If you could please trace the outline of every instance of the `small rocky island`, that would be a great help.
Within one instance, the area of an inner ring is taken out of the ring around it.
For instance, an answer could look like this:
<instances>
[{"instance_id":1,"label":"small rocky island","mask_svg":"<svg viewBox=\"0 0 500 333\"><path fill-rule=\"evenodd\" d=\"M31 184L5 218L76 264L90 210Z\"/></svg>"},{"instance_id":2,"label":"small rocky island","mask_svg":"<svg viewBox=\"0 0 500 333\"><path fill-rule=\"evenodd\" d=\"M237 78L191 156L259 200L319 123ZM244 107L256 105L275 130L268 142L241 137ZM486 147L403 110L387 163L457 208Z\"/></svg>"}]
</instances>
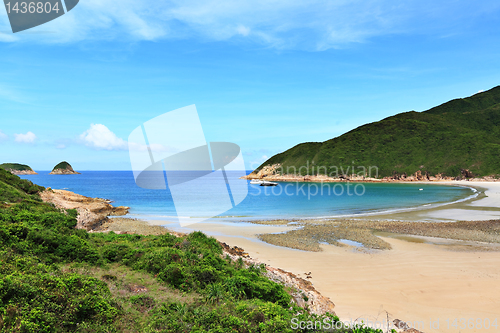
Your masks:
<instances>
[{"instance_id":1,"label":"small rocky island","mask_svg":"<svg viewBox=\"0 0 500 333\"><path fill-rule=\"evenodd\" d=\"M16 175L33 175L37 174L32 168L27 165L15 163L3 163L5 164L0 164L0 168L2 168Z\"/></svg>"},{"instance_id":2,"label":"small rocky island","mask_svg":"<svg viewBox=\"0 0 500 333\"><path fill-rule=\"evenodd\" d=\"M53 169L49 174L54 175L65 175L80 174L80 173L75 171L69 163L65 161L63 161L56 165Z\"/></svg>"}]
</instances>

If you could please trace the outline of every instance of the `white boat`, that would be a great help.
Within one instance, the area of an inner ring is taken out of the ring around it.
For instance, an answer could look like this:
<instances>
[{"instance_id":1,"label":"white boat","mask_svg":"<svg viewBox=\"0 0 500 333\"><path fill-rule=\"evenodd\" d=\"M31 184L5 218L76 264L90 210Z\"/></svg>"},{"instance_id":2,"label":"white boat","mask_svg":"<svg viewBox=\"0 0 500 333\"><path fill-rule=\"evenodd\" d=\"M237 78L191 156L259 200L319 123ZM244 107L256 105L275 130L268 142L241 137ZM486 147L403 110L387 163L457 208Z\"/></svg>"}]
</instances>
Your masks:
<instances>
[{"instance_id":1,"label":"white boat","mask_svg":"<svg viewBox=\"0 0 500 333\"><path fill-rule=\"evenodd\" d=\"M257 179L252 179L250 182L250 184L259 185L264 181Z\"/></svg>"},{"instance_id":2,"label":"white boat","mask_svg":"<svg viewBox=\"0 0 500 333\"><path fill-rule=\"evenodd\" d=\"M277 186L278 184L279 183L267 181L262 181L260 184L260 186Z\"/></svg>"}]
</instances>

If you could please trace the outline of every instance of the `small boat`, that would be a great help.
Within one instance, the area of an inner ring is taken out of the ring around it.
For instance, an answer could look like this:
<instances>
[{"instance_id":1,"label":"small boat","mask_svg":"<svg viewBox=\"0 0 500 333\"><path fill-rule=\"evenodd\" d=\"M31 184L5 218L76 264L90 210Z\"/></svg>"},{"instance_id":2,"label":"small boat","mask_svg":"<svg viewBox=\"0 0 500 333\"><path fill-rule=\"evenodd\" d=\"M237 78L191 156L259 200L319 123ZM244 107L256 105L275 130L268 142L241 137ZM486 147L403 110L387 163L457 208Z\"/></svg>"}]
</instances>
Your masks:
<instances>
[{"instance_id":1,"label":"small boat","mask_svg":"<svg viewBox=\"0 0 500 333\"><path fill-rule=\"evenodd\" d=\"M260 186L277 186L278 184L279 183L267 181L262 181L260 184Z\"/></svg>"},{"instance_id":2,"label":"small boat","mask_svg":"<svg viewBox=\"0 0 500 333\"><path fill-rule=\"evenodd\" d=\"M250 184L256 185L260 185L263 181L258 179L252 179L250 182Z\"/></svg>"}]
</instances>

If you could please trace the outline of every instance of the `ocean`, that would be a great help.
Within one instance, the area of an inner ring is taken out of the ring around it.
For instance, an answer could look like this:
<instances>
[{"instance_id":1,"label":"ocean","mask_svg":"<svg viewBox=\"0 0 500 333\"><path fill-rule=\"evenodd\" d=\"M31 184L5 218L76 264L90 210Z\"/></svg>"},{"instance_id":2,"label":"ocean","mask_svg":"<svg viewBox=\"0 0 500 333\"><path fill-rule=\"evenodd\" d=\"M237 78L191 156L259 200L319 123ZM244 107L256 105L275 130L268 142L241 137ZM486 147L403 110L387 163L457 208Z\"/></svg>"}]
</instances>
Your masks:
<instances>
[{"instance_id":1,"label":"ocean","mask_svg":"<svg viewBox=\"0 0 500 333\"><path fill-rule=\"evenodd\" d=\"M227 171L229 180L248 183L248 195L239 205L214 217L219 219L238 220L289 218L349 217L434 206L462 200L475 195L475 190L464 186L452 186L433 184L389 183L280 183L275 187L264 187L256 185L250 185L249 181L237 179L236 174ZM38 171L39 175L25 175L20 178L28 179L37 184L55 189L63 189L87 196L104 198L112 201L115 206L130 206L130 217L146 219L175 219L177 214L170 190L150 190L136 186L132 171L85 171L80 175L49 175L49 171ZM213 189L211 182L207 181L200 186L187 201L188 208L192 207L193 215L188 217L209 217L211 210L204 211L201 202L197 197L201 194L210 194Z\"/></svg>"}]
</instances>

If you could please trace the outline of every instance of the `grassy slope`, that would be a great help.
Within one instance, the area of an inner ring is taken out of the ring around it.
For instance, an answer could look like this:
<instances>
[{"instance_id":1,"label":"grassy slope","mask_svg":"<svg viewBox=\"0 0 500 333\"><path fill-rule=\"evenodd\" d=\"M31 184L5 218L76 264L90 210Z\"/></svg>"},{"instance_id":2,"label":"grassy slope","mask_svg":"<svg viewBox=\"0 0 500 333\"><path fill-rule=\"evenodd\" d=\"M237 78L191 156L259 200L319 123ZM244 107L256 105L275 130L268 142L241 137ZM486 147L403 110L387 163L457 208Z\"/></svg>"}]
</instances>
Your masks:
<instances>
[{"instance_id":1,"label":"grassy slope","mask_svg":"<svg viewBox=\"0 0 500 333\"><path fill-rule=\"evenodd\" d=\"M20 171L33 171L32 168L27 165L15 163L3 163L5 164L0 164L0 168L6 169L10 169Z\"/></svg>"},{"instance_id":2,"label":"grassy slope","mask_svg":"<svg viewBox=\"0 0 500 333\"><path fill-rule=\"evenodd\" d=\"M428 172L433 175L440 173L450 176L459 176L461 169L468 169L477 176L500 175L500 110L500 85L488 91L463 99L454 100L424 112L406 112L372 123L361 126L336 138L320 143L303 143L272 157L261 165L257 170L268 164L282 163L286 174L287 167L298 168L307 164L311 165L344 167L351 166L378 166L380 177L392 175L394 172L411 174L421 169L422 173ZM336 169L328 168L328 173ZM311 167L308 174L313 174Z\"/></svg>"},{"instance_id":3,"label":"grassy slope","mask_svg":"<svg viewBox=\"0 0 500 333\"><path fill-rule=\"evenodd\" d=\"M0 332L279 332L312 332L312 330L291 330L290 325L291 319L308 320L339 319L331 315L317 317L297 307L290 308L290 297L286 289L262 276L263 267L251 266L222 257L222 249L215 239L198 232L180 238L170 235L153 236L105 234L90 234L83 230L76 230L76 211L60 212L51 205L41 201L37 194L42 188L0 169ZM355 332L382 332L364 328ZM135 292L139 285L148 291ZM353 332L344 328L338 332Z\"/></svg>"}]
</instances>

